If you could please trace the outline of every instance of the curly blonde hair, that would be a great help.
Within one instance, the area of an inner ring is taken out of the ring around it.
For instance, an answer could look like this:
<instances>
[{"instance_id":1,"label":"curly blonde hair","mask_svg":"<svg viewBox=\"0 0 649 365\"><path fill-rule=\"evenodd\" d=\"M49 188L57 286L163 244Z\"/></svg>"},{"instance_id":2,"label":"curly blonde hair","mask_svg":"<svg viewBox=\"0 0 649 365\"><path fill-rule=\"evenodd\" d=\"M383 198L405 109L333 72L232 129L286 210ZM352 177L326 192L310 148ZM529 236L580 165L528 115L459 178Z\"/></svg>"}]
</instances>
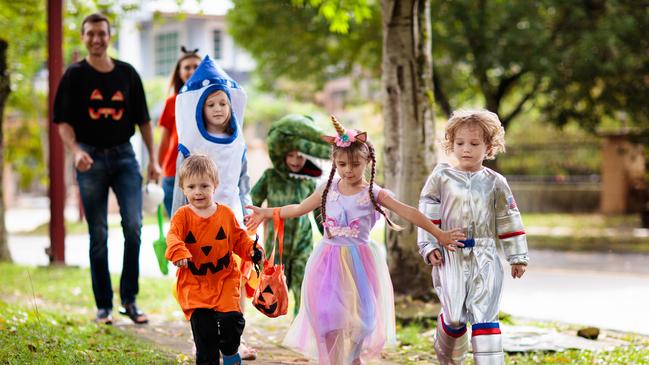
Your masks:
<instances>
[{"instance_id":1,"label":"curly blonde hair","mask_svg":"<svg viewBox=\"0 0 649 365\"><path fill-rule=\"evenodd\" d=\"M448 121L445 128L445 132L444 141L442 141L442 148L447 154L452 153L455 136L459 128L466 126L477 126L482 130L484 141L487 146L487 152L486 159L494 159L497 154L501 152L505 152L505 131L497 115L485 109L461 109L453 112Z\"/></svg>"}]
</instances>

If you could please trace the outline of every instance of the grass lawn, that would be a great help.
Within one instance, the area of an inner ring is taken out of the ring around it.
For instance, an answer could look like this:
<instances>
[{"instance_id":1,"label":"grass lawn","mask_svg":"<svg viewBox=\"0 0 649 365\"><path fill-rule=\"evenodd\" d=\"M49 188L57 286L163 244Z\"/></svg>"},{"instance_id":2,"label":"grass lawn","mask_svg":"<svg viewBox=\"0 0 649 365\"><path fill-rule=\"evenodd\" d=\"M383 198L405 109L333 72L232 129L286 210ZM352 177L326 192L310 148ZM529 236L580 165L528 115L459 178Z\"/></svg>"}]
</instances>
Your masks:
<instances>
[{"instance_id":1,"label":"grass lawn","mask_svg":"<svg viewBox=\"0 0 649 365\"><path fill-rule=\"evenodd\" d=\"M152 344L139 339L124 331L108 326L98 326L86 318L43 310L29 309L0 301L0 361L4 364L168 364L175 363L176 355L157 348Z\"/></svg>"},{"instance_id":2,"label":"grass lawn","mask_svg":"<svg viewBox=\"0 0 649 365\"><path fill-rule=\"evenodd\" d=\"M649 253L649 237L635 237L629 234L633 229L641 227L640 214L624 215L580 214L523 214L523 220L526 227L547 228L547 234L537 230L533 233L528 233L528 243L530 248L539 249L548 249L572 251L626 252L633 253ZM612 229L619 233L615 237L605 232ZM565 234L551 234L551 230L562 230Z\"/></svg>"},{"instance_id":3,"label":"grass lawn","mask_svg":"<svg viewBox=\"0 0 649 365\"><path fill-rule=\"evenodd\" d=\"M649 339L637 337L629 337L627 346L618 347L611 351L601 352L571 350L562 352L543 352L520 354L506 354L505 360L506 364L529 365L547 365L552 364L585 365L601 364L612 365L634 365L649 364ZM400 345L397 353L393 358L398 359L404 359L399 363L411 365L419 365L435 363L436 359L432 343L432 334L433 330L416 325L412 325L404 328L397 328ZM466 358L465 365L473 365L473 358L469 354Z\"/></svg>"},{"instance_id":4,"label":"grass lawn","mask_svg":"<svg viewBox=\"0 0 649 365\"><path fill-rule=\"evenodd\" d=\"M577 230L586 229L625 228L637 228L641 227L640 214L616 215L591 214L551 213L527 213L523 212L523 221L526 226L555 227L566 227Z\"/></svg>"},{"instance_id":5,"label":"grass lawn","mask_svg":"<svg viewBox=\"0 0 649 365\"><path fill-rule=\"evenodd\" d=\"M158 347L127 332L111 326L98 326L93 321L95 310L88 270L70 267L27 267L0 262L0 275L3 279L3 284L0 288L0 344L0 363L7 364L167 364L176 363L176 354ZM140 295L138 301L147 313L174 317L178 307L171 294L172 278L145 279L140 280ZM112 282L114 287L119 285L119 278L113 275ZM120 303L114 302L116 309Z\"/></svg>"},{"instance_id":6,"label":"grass lawn","mask_svg":"<svg viewBox=\"0 0 649 365\"><path fill-rule=\"evenodd\" d=\"M0 262L0 275L3 279L3 284L0 288L0 339L0 363L15 364L84 364L91 363L114 364L165 364L178 363L177 355L151 343L140 339L125 331L109 326L98 326L93 323L94 307L88 270L69 267L28 267ZM649 364L649 342L646 338L629 335L624 338L628 345L609 352L569 351L558 353L540 353L520 355L507 355L507 364ZM413 322L406 325L397 324L398 347L386 352L386 357L398 363L423 365L434 363L433 336L435 322L431 320L423 323ZM172 278L141 278L138 302L149 314L180 320L177 304L171 294ZM113 287L117 286L119 282L117 277L113 275ZM545 325L556 328L554 324L535 323L535 325ZM502 318L504 322L512 323L512 318ZM467 364L472 364L472 360L467 356ZM119 303L114 302L116 309ZM428 308L422 311L430 312Z\"/></svg>"}]
</instances>

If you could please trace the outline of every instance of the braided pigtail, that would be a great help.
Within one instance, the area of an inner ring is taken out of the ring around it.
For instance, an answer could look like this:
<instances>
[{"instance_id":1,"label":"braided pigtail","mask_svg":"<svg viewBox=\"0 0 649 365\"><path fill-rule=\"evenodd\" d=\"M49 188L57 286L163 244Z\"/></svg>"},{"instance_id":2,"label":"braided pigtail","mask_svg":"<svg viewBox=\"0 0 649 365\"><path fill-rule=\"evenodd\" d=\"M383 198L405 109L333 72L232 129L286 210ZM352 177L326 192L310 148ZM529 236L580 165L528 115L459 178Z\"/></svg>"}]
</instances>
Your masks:
<instances>
[{"instance_id":1,"label":"braided pigtail","mask_svg":"<svg viewBox=\"0 0 649 365\"><path fill-rule=\"evenodd\" d=\"M370 199L374 207L379 213L383 215L387 222L389 227L395 230L402 230L402 227L394 223L388 216L383 209L377 202L373 193L373 189L374 185L376 170L376 158L374 149L372 145L368 142L366 142L369 152L369 157L371 161L371 176L368 190Z\"/></svg>"},{"instance_id":2,"label":"braided pigtail","mask_svg":"<svg viewBox=\"0 0 649 365\"><path fill-rule=\"evenodd\" d=\"M325 188L322 194L321 202L320 219L325 232L325 235L330 238L329 230L326 224L326 201L329 189L330 189L336 170L335 161L332 166L328 180Z\"/></svg>"}]
</instances>

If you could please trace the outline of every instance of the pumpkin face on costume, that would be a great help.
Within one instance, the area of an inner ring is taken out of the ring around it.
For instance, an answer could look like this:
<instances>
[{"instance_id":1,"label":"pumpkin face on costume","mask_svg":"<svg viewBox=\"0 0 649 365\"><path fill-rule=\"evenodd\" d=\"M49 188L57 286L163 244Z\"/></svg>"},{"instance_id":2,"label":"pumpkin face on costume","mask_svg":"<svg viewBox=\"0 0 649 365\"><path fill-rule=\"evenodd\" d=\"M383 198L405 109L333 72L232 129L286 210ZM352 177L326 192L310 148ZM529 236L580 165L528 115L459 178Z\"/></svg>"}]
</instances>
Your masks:
<instances>
[{"instance_id":1,"label":"pumpkin face on costume","mask_svg":"<svg viewBox=\"0 0 649 365\"><path fill-rule=\"evenodd\" d=\"M123 93L119 90L115 91L112 95L104 96L99 89L94 89L90 96L89 100L88 113L91 119L95 120L104 119L111 119L115 121L118 121L122 119L124 111L124 103L125 99Z\"/></svg>"},{"instance_id":2,"label":"pumpkin face on costume","mask_svg":"<svg viewBox=\"0 0 649 365\"><path fill-rule=\"evenodd\" d=\"M255 307L266 314L269 315L273 314L277 310L278 302L277 298L268 284L263 291L256 298L256 303L254 303Z\"/></svg>"},{"instance_id":3,"label":"pumpkin face on costume","mask_svg":"<svg viewBox=\"0 0 649 365\"><path fill-rule=\"evenodd\" d=\"M226 234L221 226L216 235L214 243L198 243L190 230L184 240L193 255L192 260L188 262L188 267L193 275L202 276L209 274L215 274L229 266L231 257Z\"/></svg>"}]
</instances>

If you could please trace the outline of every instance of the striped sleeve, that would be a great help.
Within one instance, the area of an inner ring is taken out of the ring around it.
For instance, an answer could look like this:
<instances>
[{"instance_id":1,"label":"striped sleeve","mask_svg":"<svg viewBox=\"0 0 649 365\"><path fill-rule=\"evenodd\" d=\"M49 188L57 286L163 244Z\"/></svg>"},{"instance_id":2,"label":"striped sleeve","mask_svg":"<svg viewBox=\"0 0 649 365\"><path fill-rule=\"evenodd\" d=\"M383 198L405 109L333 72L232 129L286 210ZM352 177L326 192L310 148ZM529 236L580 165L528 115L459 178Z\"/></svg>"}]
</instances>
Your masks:
<instances>
[{"instance_id":1,"label":"striped sleeve","mask_svg":"<svg viewBox=\"0 0 649 365\"><path fill-rule=\"evenodd\" d=\"M503 246L503 250L507 260L511 264L527 264L529 260L526 236L520 213L512 192L504 177L500 176L496 182L495 197L496 223L496 231L498 238Z\"/></svg>"}]
</instances>

